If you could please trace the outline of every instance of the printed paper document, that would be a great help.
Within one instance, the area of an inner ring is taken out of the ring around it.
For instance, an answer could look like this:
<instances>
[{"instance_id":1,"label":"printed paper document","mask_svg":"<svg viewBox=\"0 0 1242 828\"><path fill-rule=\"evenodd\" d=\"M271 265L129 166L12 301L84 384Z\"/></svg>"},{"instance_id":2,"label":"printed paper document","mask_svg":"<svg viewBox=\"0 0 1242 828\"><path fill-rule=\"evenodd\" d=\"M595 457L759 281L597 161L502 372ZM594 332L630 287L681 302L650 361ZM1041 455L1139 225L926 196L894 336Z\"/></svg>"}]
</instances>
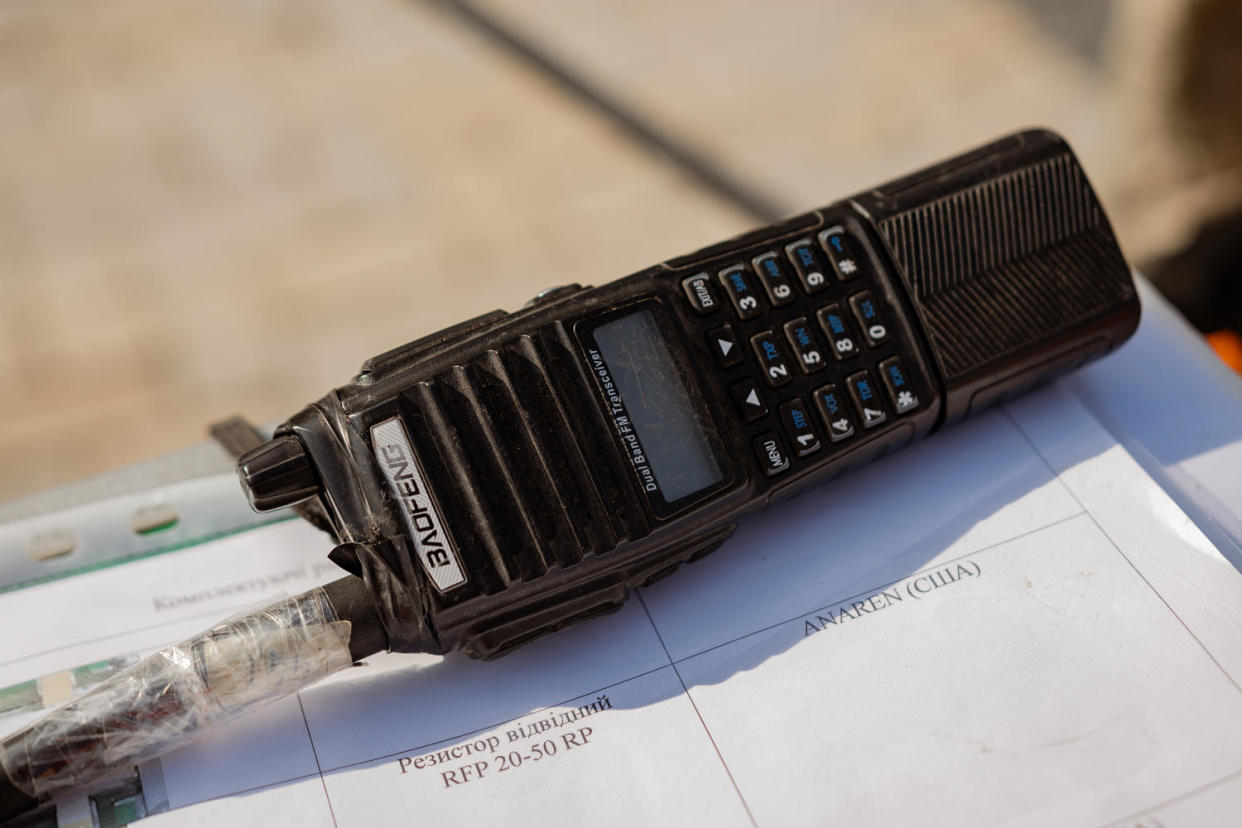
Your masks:
<instances>
[{"instance_id":1,"label":"printed paper document","mask_svg":"<svg viewBox=\"0 0 1242 828\"><path fill-rule=\"evenodd\" d=\"M541 640L493 663L403 653L378 656L167 756L56 803L59 825L119 824L146 814L144 825L235 825L369 826L386 824L805 825L843 824L1194 825L1235 821L1242 794L1242 577L1062 383L968 421L753 518L718 552L632 597L621 612ZM300 522L286 522L167 554L0 595L0 607L10 631L0 643L0 733L7 732L136 658L282 592L292 594L336 577L328 538Z\"/></svg>"}]
</instances>

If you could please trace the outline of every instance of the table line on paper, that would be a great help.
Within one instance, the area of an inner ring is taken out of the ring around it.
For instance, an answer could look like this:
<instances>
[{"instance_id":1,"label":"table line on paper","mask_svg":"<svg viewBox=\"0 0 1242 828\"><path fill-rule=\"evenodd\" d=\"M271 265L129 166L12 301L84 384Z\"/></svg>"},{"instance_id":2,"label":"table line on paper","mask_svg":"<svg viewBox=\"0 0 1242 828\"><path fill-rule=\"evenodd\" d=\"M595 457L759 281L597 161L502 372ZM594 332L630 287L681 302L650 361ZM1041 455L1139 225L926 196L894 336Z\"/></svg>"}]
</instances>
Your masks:
<instances>
[{"instance_id":1,"label":"table line on paper","mask_svg":"<svg viewBox=\"0 0 1242 828\"><path fill-rule=\"evenodd\" d=\"M695 713L724 769L752 825L757 827L757 822L728 765L688 688L676 664L673 660L652 617L641 592L636 591L635 594L665 653L669 660L669 665L674 671L686 697Z\"/></svg>"},{"instance_id":2,"label":"table line on paper","mask_svg":"<svg viewBox=\"0 0 1242 828\"><path fill-rule=\"evenodd\" d=\"M300 691L295 694L310 746L331 819L335 828L339 828L324 776L323 771L317 752Z\"/></svg>"},{"instance_id":3,"label":"table line on paper","mask_svg":"<svg viewBox=\"0 0 1242 828\"><path fill-rule=\"evenodd\" d=\"M745 633L678 658L673 661L674 664L680 664L715 650L801 619L807 616L844 603L873 594L909 579L943 567L984 553L1013 542L1030 536L1086 515L1085 509L1057 519L1034 529L1030 529L1008 538L961 554L908 573L900 578L886 582L812 608L798 614Z\"/></svg>"},{"instance_id":4,"label":"table line on paper","mask_svg":"<svg viewBox=\"0 0 1242 828\"><path fill-rule=\"evenodd\" d=\"M25 661L76 647L105 642L114 639L171 626L184 622L194 621L204 618L222 619L230 617L248 607L257 606L252 602L246 604L234 606L227 609L217 609L198 614L171 619L94 638L82 640L17 657L0 663L0 669Z\"/></svg>"},{"instance_id":5,"label":"table line on paper","mask_svg":"<svg viewBox=\"0 0 1242 828\"><path fill-rule=\"evenodd\" d=\"M1061 477L1033 440L1021 426L1006 405L1002 405L1001 410L1034 451L1070 497L1076 502L1101 534L1181 626L1235 689L1242 695L1242 687L1221 663L1138 567L1133 562L1085 505L1078 496Z\"/></svg>"},{"instance_id":6,"label":"table line on paper","mask_svg":"<svg viewBox=\"0 0 1242 828\"><path fill-rule=\"evenodd\" d=\"M1151 805L1113 821L1104 824L1103 828L1128 824L1133 820L1168 806L1189 800L1199 795L1242 776L1242 769L1240 769L1156 804Z\"/></svg>"}]
</instances>

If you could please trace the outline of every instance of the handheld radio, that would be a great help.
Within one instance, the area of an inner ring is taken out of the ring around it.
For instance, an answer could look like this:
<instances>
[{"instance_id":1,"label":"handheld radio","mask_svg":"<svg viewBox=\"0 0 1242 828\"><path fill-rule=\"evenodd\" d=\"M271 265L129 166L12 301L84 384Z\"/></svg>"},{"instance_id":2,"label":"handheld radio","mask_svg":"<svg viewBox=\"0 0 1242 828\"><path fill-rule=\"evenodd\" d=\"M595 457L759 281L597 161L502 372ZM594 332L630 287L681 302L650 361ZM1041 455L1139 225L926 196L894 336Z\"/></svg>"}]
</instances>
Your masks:
<instances>
[{"instance_id":1,"label":"handheld radio","mask_svg":"<svg viewBox=\"0 0 1242 828\"><path fill-rule=\"evenodd\" d=\"M1129 269L1086 177L1066 144L1052 132L1028 130L837 203L592 288L570 285L544 291L516 313L495 311L371 358L355 379L289 418L268 441L240 421L215 433L239 454L238 470L253 507L262 511L289 505L339 540L329 557L351 574L318 589L253 610L146 658L0 741L0 821L190 740L207 728L290 693L380 649L495 657L543 634L620 608L630 588L651 583L716 549L746 515L937 430L952 421L1109 351L1135 331L1140 309Z\"/></svg>"},{"instance_id":2,"label":"handheld radio","mask_svg":"<svg viewBox=\"0 0 1242 828\"><path fill-rule=\"evenodd\" d=\"M238 461L244 488L259 511L295 504L339 539L330 557L353 575L328 590L371 620L365 648L453 652L489 659L555 629L618 609L632 587L651 583L718 548L744 516L935 431L945 424L1113 349L1136 329L1140 308L1130 272L1094 192L1066 143L1052 132L1025 131L832 205L662 263L598 288L568 285L543 291L516 313L494 311L369 359L356 378L295 415Z\"/></svg>"}]
</instances>

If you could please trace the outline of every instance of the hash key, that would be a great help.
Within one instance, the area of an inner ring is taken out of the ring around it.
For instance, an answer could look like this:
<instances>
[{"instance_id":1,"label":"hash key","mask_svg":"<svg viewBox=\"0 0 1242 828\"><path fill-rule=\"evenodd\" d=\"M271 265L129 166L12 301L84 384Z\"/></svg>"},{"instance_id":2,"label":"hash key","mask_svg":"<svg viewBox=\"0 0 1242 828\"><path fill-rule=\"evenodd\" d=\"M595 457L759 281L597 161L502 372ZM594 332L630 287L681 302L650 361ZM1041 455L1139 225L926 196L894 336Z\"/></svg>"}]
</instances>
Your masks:
<instances>
[{"instance_id":1,"label":"hash key","mask_svg":"<svg viewBox=\"0 0 1242 828\"><path fill-rule=\"evenodd\" d=\"M819 232L819 240L822 247L829 257L840 281L847 281L857 276L860 272L860 262L850 238L842 226L835 226Z\"/></svg>"}]
</instances>

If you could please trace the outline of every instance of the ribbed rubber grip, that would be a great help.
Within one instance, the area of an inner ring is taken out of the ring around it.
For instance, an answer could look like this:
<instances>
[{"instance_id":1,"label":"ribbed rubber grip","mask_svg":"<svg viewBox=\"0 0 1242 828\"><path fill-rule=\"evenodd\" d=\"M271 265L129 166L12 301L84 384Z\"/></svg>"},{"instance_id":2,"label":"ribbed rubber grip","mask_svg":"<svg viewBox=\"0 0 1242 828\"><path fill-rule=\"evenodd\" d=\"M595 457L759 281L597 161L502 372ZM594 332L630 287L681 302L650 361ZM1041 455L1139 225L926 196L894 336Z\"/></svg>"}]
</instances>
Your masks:
<instances>
[{"instance_id":1,"label":"ribbed rubber grip","mask_svg":"<svg viewBox=\"0 0 1242 828\"><path fill-rule=\"evenodd\" d=\"M1035 130L1018 134L855 198L871 216L887 245L922 322L947 391L946 414L950 419L1107 351L1130 335L1138 321L1139 307L1131 275L1101 206L1083 171L1063 139L1051 132Z\"/></svg>"}]
</instances>

